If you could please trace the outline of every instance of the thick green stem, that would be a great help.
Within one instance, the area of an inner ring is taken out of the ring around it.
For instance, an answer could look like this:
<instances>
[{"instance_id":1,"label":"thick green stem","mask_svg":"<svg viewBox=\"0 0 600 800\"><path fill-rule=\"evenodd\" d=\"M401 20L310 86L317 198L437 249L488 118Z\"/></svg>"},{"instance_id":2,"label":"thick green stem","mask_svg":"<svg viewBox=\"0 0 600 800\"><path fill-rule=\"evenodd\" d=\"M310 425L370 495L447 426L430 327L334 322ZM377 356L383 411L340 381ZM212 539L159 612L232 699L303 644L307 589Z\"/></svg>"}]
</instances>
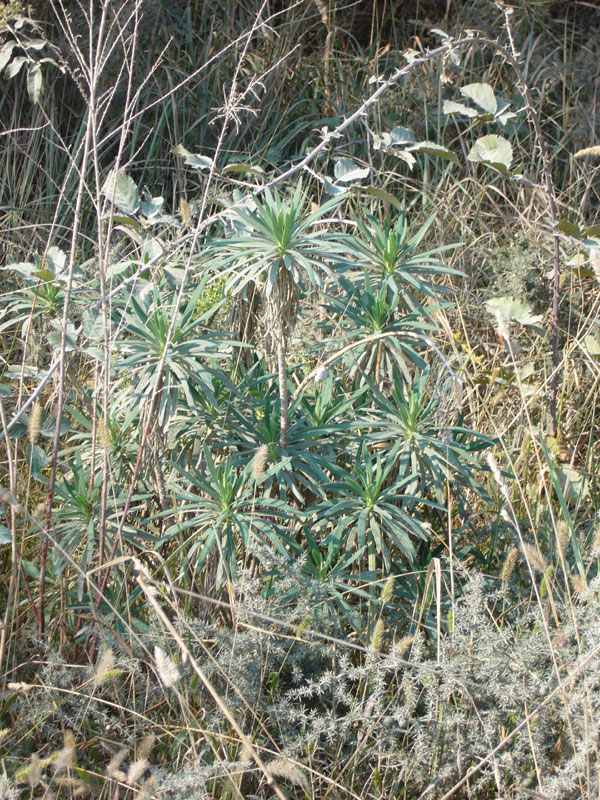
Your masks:
<instances>
[{"instance_id":1,"label":"thick green stem","mask_svg":"<svg viewBox=\"0 0 600 800\"><path fill-rule=\"evenodd\" d=\"M280 409L280 447L282 451L287 449L289 397L287 381L286 348L286 339L283 330L283 326L280 321L277 342L277 361L279 385Z\"/></svg>"}]
</instances>

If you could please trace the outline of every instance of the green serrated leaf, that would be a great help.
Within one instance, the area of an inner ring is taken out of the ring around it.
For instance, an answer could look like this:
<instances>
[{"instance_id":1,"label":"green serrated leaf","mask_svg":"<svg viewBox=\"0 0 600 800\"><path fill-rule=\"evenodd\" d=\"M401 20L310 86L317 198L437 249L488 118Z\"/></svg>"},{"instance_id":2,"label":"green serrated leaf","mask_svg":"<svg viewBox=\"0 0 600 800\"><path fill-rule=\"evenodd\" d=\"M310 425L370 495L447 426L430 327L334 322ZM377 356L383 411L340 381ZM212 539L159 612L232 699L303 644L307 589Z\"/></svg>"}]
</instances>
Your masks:
<instances>
[{"instance_id":1,"label":"green serrated leaf","mask_svg":"<svg viewBox=\"0 0 600 800\"><path fill-rule=\"evenodd\" d=\"M600 342L597 336L592 334L590 334L584 337L584 344L590 356L596 357L600 356Z\"/></svg>"},{"instance_id":2,"label":"green serrated leaf","mask_svg":"<svg viewBox=\"0 0 600 800\"><path fill-rule=\"evenodd\" d=\"M485 306L488 312L494 316L500 315L502 319L507 322L514 321L524 325L528 325L535 326L543 320L543 316L534 314L529 304L509 297L493 298L485 302Z\"/></svg>"},{"instance_id":3,"label":"green serrated leaf","mask_svg":"<svg viewBox=\"0 0 600 800\"><path fill-rule=\"evenodd\" d=\"M28 443L26 447L26 464L33 479L39 481L43 479L42 470L47 466L50 461L50 457L46 453L39 445Z\"/></svg>"},{"instance_id":4,"label":"green serrated leaf","mask_svg":"<svg viewBox=\"0 0 600 800\"><path fill-rule=\"evenodd\" d=\"M37 266L31 263L27 262L12 263L2 269L9 270L13 270L29 280L34 280L34 273L38 271Z\"/></svg>"},{"instance_id":5,"label":"green serrated leaf","mask_svg":"<svg viewBox=\"0 0 600 800\"><path fill-rule=\"evenodd\" d=\"M97 341L103 338L104 328L104 320L100 309L96 308L87 308L83 314L83 331L84 335L88 340Z\"/></svg>"},{"instance_id":6,"label":"green serrated leaf","mask_svg":"<svg viewBox=\"0 0 600 800\"><path fill-rule=\"evenodd\" d=\"M197 169L210 169L213 167L214 163L213 159L209 158L209 157L197 154L191 154L191 153L185 157L184 163Z\"/></svg>"},{"instance_id":7,"label":"green serrated leaf","mask_svg":"<svg viewBox=\"0 0 600 800\"><path fill-rule=\"evenodd\" d=\"M192 154L188 151L181 143L172 148L171 153L177 157L186 157Z\"/></svg>"},{"instance_id":8,"label":"green serrated leaf","mask_svg":"<svg viewBox=\"0 0 600 800\"><path fill-rule=\"evenodd\" d=\"M339 181L344 182L349 182L365 178L369 175L370 171L369 167L364 168L360 167L353 160L346 158L341 158L336 161L334 169L335 178Z\"/></svg>"},{"instance_id":9,"label":"green serrated leaf","mask_svg":"<svg viewBox=\"0 0 600 800\"><path fill-rule=\"evenodd\" d=\"M448 100L445 100L443 104L443 113L448 115L457 113L472 118L477 117L480 113L476 110L463 104Z\"/></svg>"},{"instance_id":10,"label":"green serrated leaf","mask_svg":"<svg viewBox=\"0 0 600 800\"><path fill-rule=\"evenodd\" d=\"M397 148L393 148L389 147L388 152L391 154L407 163L411 171L417 162L417 160L412 153L407 150L401 150Z\"/></svg>"},{"instance_id":11,"label":"green serrated leaf","mask_svg":"<svg viewBox=\"0 0 600 800\"><path fill-rule=\"evenodd\" d=\"M558 230L568 235L578 239L583 237L583 233L576 224L567 220L561 220L557 225Z\"/></svg>"},{"instance_id":12,"label":"green serrated leaf","mask_svg":"<svg viewBox=\"0 0 600 800\"><path fill-rule=\"evenodd\" d=\"M325 190L327 194L333 197L339 196L347 193L349 188L338 186L330 181L325 177L323 177L324 184Z\"/></svg>"},{"instance_id":13,"label":"green serrated leaf","mask_svg":"<svg viewBox=\"0 0 600 800\"><path fill-rule=\"evenodd\" d=\"M144 193L144 198L141 203L141 213L149 220L161 214L164 203L164 199L162 196L152 197L145 192Z\"/></svg>"},{"instance_id":14,"label":"green serrated leaf","mask_svg":"<svg viewBox=\"0 0 600 800\"><path fill-rule=\"evenodd\" d=\"M512 161L513 155L512 147L509 141L503 137L495 134L492 134L479 138L472 147L467 157L469 161L476 162L484 162L493 166L501 166L506 170L510 169L510 165Z\"/></svg>"},{"instance_id":15,"label":"green serrated leaf","mask_svg":"<svg viewBox=\"0 0 600 800\"><path fill-rule=\"evenodd\" d=\"M434 142L424 141L407 148L407 151L430 155L452 161L454 163L459 163L459 160L455 153L445 147Z\"/></svg>"},{"instance_id":16,"label":"green serrated leaf","mask_svg":"<svg viewBox=\"0 0 600 800\"><path fill-rule=\"evenodd\" d=\"M492 115L496 113L498 106L497 101L492 88L488 83L474 83L465 86L460 89L460 93L465 97L470 99L486 112Z\"/></svg>"},{"instance_id":17,"label":"green serrated leaf","mask_svg":"<svg viewBox=\"0 0 600 800\"><path fill-rule=\"evenodd\" d=\"M102 189L102 194L120 210L127 215L132 215L138 212L140 205L140 196L136 185L132 178L124 173L112 171L108 176Z\"/></svg>"},{"instance_id":18,"label":"green serrated leaf","mask_svg":"<svg viewBox=\"0 0 600 800\"><path fill-rule=\"evenodd\" d=\"M264 169L257 165L253 165L240 162L234 162L236 163L231 163L225 166L222 171L223 174L228 174L232 173L260 175L264 174Z\"/></svg>"},{"instance_id":19,"label":"green serrated leaf","mask_svg":"<svg viewBox=\"0 0 600 800\"><path fill-rule=\"evenodd\" d=\"M43 269L32 273L32 277L36 278L43 282L51 282L56 278L55 273L48 269Z\"/></svg>"},{"instance_id":20,"label":"green serrated leaf","mask_svg":"<svg viewBox=\"0 0 600 800\"><path fill-rule=\"evenodd\" d=\"M390 142L393 145L412 144L417 142L416 137L414 133L411 129L400 126L395 127L389 132Z\"/></svg>"}]
</instances>

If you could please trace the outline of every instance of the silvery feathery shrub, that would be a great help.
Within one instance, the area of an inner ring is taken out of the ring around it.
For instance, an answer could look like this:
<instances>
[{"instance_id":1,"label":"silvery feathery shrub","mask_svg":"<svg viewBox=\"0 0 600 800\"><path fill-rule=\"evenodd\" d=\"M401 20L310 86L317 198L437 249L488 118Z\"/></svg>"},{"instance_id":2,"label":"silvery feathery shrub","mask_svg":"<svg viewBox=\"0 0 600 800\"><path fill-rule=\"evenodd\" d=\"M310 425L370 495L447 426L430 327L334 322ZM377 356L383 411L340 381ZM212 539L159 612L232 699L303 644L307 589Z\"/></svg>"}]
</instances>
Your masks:
<instances>
[{"instance_id":1,"label":"silvery feathery shrub","mask_svg":"<svg viewBox=\"0 0 600 800\"><path fill-rule=\"evenodd\" d=\"M193 654L243 728L279 772L280 781L300 792L310 774L313 794L319 796L318 781L333 779L345 786L368 785L365 796L400 796L407 791L436 799L448 791L477 763L481 768L453 795L457 797L492 797L521 787L555 800L592 797L591 787L600 779L596 754L600 708L600 619L597 596L600 580L574 602L546 593L543 608L529 602L531 586L505 581L500 588L480 575L467 576L447 630L438 639L435 633L419 628L410 633L395 630L382 612L365 649L350 642L324 640L318 635L334 629L327 602L319 612L319 583L312 588L298 561L272 593L248 573L242 573L235 587L236 609L228 622L214 613L195 619L180 617L177 623ZM102 736L110 725L111 737L131 746L137 738L135 714L128 719L127 702L161 733L165 723L160 711L164 691L150 669L144 681L139 674L145 669L140 651L140 662L134 665L124 657L105 658L108 679L98 665L89 674L51 658L39 686L16 702L21 736L29 729L36 739L57 740L60 728L68 724ZM246 796L267 797L272 793L208 695L194 683L190 666L179 662L177 692L190 692L203 712L201 728L217 742L229 743L218 759L212 747L199 745L193 759L170 762L157 752L152 764L153 797L199 800L218 794L234 775ZM129 671L136 672L136 695L121 690L122 705L118 717L100 702L115 670L121 670L120 684L125 690ZM60 690L80 687L75 698Z\"/></svg>"},{"instance_id":2,"label":"silvery feathery shrub","mask_svg":"<svg viewBox=\"0 0 600 800\"><path fill-rule=\"evenodd\" d=\"M18 800L19 796L17 790L11 786L9 779L4 775L0 775L0 800Z\"/></svg>"}]
</instances>

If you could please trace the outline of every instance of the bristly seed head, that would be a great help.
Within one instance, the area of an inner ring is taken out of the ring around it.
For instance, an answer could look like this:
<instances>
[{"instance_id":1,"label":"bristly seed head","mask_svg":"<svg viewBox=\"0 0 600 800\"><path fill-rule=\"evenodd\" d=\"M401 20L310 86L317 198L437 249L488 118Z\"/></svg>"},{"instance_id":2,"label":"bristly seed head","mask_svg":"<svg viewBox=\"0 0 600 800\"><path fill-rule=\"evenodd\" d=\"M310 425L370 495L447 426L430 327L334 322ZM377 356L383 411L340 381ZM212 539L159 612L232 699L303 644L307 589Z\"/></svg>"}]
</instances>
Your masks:
<instances>
[{"instance_id":1,"label":"bristly seed head","mask_svg":"<svg viewBox=\"0 0 600 800\"><path fill-rule=\"evenodd\" d=\"M258 482L264 473L267 462L269 450L267 444L262 444L255 453L252 463L252 471L251 473L253 481Z\"/></svg>"},{"instance_id":2,"label":"bristly seed head","mask_svg":"<svg viewBox=\"0 0 600 800\"><path fill-rule=\"evenodd\" d=\"M40 402L35 402L32 407L29 418L28 431L28 439L31 445L35 443L39 435L41 424L41 416L42 410Z\"/></svg>"},{"instance_id":3,"label":"bristly seed head","mask_svg":"<svg viewBox=\"0 0 600 800\"><path fill-rule=\"evenodd\" d=\"M502 569L501 576L502 583L506 584L509 580L514 570L515 565L518 557L519 551L517 547L513 547L510 551L506 559Z\"/></svg>"},{"instance_id":4,"label":"bristly seed head","mask_svg":"<svg viewBox=\"0 0 600 800\"><path fill-rule=\"evenodd\" d=\"M543 574L547 571L548 566L543 556L538 548L527 543L523 543L523 548L524 554L531 567L536 571Z\"/></svg>"}]
</instances>

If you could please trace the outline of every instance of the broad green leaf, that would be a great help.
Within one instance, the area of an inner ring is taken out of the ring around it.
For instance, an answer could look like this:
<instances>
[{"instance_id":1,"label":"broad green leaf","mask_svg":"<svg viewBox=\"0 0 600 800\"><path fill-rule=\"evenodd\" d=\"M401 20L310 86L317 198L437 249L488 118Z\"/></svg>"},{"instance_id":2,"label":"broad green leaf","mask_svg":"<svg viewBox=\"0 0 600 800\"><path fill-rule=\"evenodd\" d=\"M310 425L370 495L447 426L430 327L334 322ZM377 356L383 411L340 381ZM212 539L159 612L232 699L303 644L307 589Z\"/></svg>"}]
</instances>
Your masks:
<instances>
[{"instance_id":1,"label":"broad green leaf","mask_svg":"<svg viewBox=\"0 0 600 800\"><path fill-rule=\"evenodd\" d=\"M495 316L500 315L503 320L507 322L514 321L524 325L535 326L543 320L543 316L534 314L529 304L509 297L493 298L485 302L485 306L489 313Z\"/></svg>"},{"instance_id":2,"label":"broad green leaf","mask_svg":"<svg viewBox=\"0 0 600 800\"><path fill-rule=\"evenodd\" d=\"M164 204L164 200L163 196L153 197L144 192L144 198L141 203L141 213L148 219L158 216L161 212Z\"/></svg>"},{"instance_id":3,"label":"broad green leaf","mask_svg":"<svg viewBox=\"0 0 600 800\"><path fill-rule=\"evenodd\" d=\"M145 241L142 246L142 263L146 263L151 260L160 257L164 252L164 246L160 240L156 238L150 238Z\"/></svg>"},{"instance_id":4,"label":"broad green leaf","mask_svg":"<svg viewBox=\"0 0 600 800\"><path fill-rule=\"evenodd\" d=\"M400 126L397 126L389 132L390 141L392 145L411 144L417 143L416 137L412 130L408 128Z\"/></svg>"},{"instance_id":5,"label":"broad green leaf","mask_svg":"<svg viewBox=\"0 0 600 800\"><path fill-rule=\"evenodd\" d=\"M584 234L582 232L576 224L567 220L561 220L557 225L557 229L569 236L576 238L582 238Z\"/></svg>"},{"instance_id":6,"label":"broad green leaf","mask_svg":"<svg viewBox=\"0 0 600 800\"><path fill-rule=\"evenodd\" d=\"M44 268L33 273L33 277L34 277L43 282L52 282L56 277L54 273L49 268Z\"/></svg>"},{"instance_id":7,"label":"broad green leaf","mask_svg":"<svg viewBox=\"0 0 600 800\"><path fill-rule=\"evenodd\" d=\"M476 117L480 114L478 111L463 104L448 100L445 100L443 104L443 113L448 115L457 113L472 118Z\"/></svg>"},{"instance_id":8,"label":"broad green leaf","mask_svg":"<svg viewBox=\"0 0 600 800\"><path fill-rule=\"evenodd\" d=\"M444 159L452 161L454 163L459 163L459 160L455 153L445 147L434 142L424 141L407 148L407 151L420 153L440 157Z\"/></svg>"},{"instance_id":9,"label":"broad green leaf","mask_svg":"<svg viewBox=\"0 0 600 800\"><path fill-rule=\"evenodd\" d=\"M556 476L564 497L567 501L575 503L585 498L589 493L585 475L577 469L566 464L555 466Z\"/></svg>"},{"instance_id":10,"label":"broad green leaf","mask_svg":"<svg viewBox=\"0 0 600 800\"><path fill-rule=\"evenodd\" d=\"M342 195L348 192L348 188L344 187L338 186L330 181L325 177L323 177L325 190L329 195L333 197Z\"/></svg>"},{"instance_id":11,"label":"broad green leaf","mask_svg":"<svg viewBox=\"0 0 600 800\"><path fill-rule=\"evenodd\" d=\"M197 154L190 154L184 158L184 162L185 164L193 167L199 169L211 169L214 165L214 161L209 157Z\"/></svg>"},{"instance_id":12,"label":"broad green leaf","mask_svg":"<svg viewBox=\"0 0 600 800\"><path fill-rule=\"evenodd\" d=\"M185 148L182 144L179 144L172 148L171 153L177 157L186 157L191 155L190 151Z\"/></svg>"},{"instance_id":13,"label":"broad green leaf","mask_svg":"<svg viewBox=\"0 0 600 800\"><path fill-rule=\"evenodd\" d=\"M498 106L497 101L492 88L488 83L474 83L465 86L460 89L460 93L465 97L471 100L488 113L495 114Z\"/></svg>"},{"instance_id":14,"label":"broad green leaf","mask_svg":"<svg viewBox=\"0 0 600 800\"><path fill-rule=\"evenodd\" d=\"M85 337L89 340L97 341L103 338L104 324L103 316L99 308L87 308L83 314L83 332Z\"/></svg>"},{"instance_id":15,"label":"broad green leaf","mask_svg":"<svg viewBox=\"0 0 600 800\"><path fill-rule=\"evenodd\" d=\"M65 252L61 249L55 246L51 246L46 253L46 266L56 275L65 272L66 268L67 258Z\"/></svg>"},{"instance_id":16,"label":"broad green leaf","mask_svg":"<svg viewBox=\"0 0 600 800\"><path fill-rule=\"evenodd\" d=\"M16 76L27 59L23 56L19 56L14 58L6 68L4 72L4 76L6 79L10 79Z\"/></svg>"},{"instance_id":17,"label":"broad green leaf","mask_svg":"<svg viewBox=\"0 0 600 800\"><path fill-rule=\"evenodd\" d=\"M43 479L42 471L48 464L50 460L49 456L46 453L39 445L29 443L26 447L26 462L30 473L33 478L38 481Z\"/></svg>"},{"instance_id":18,"label":"broad green leaf","mask_svg":"<svg viewBox=\"0 0 600 800\"><path fill-rule=\"evenodd\" d=\"M102 189L102 194L121 210L124 214L131 215L137 213L140 207L140 196L136 185L131 177L122 172L117 172L113 170L108 176Z\"/></svg>"},{"instance_id":19,"label":"broad green leaf","mask_svg":"<svg viewBox=\"0 0 600 800\"><path fill-rule=\"evenodd\" d=\"M508 171L513 157L512 147L509 141L503 137L495 134L491 134L486 136L479 138L472 147L467 157L469 161L476 162L483 162L496 167L501 167Z\"/></svg>"},{"instance_id":20,"label":"broad green leaf","mask_svg":"<svg viewBox=\"0 0 600 800\"><path fill-rule=\"evenodd\" d=\"M9 41L4 44L0 49L0 72L3 70L10 60L13 50L18 44L14 41Z\"/></svg>"},{"instance_id":21,"label":"broad green leaf","mask_svg":"<svg viewBox=\"0 0 600 800\"><path fill-rule=\"evenodd\" d=\"M600 342L597 336L592 334L590 334L584 337L584 344L588 352L592 357L596 357L600 356Z\"/></svg>"},{"instance_id":22,"label":"broad green leaf","mask_svg":"<svg viewBox=\"0 0 600 800\"><path fill-rule=\"evenodd\" d=\"M10 544L12 541L12 534L9 528L3 525L0 525L0 545Z\"/></svg>"},{"instance_id":23,"label":"broad green leaf","mask_svg":"<svg viewBox=\"0 0 600 800\"><path fill-rule=\"evenodd\" d=\"M38 269L37 265L27 262L12 263L2 269L9 270L13 270L29 280L34 280L34 275Z\"/></svg>"},{"instance_id":24,"label":"broad green leaf","mask_svg":"<svg viewBox=\"0 0 600 800\"><path fill-rule=\"evenodd\" d=\"M363 168L359 166L353 161L347 158L341 158L336 161L334 169L334 173L337 180L343 182L349 182L362 179L368 176L370 172L369 167Z\"/></svg>"},{"instance_id":25,"label":"broad green leaf","mask_svg":"<svg viewBox=\"0 0 600 800\"><path fill-rule=\"evenodd\" d=\"M408 149L403 150L393 147L387 148L387 152L400 159L404 161L408 165L410 170L412 170L417 162L417 160L412 153L407 150Z\"/></svg>"},{"instance_id":26,"label":"broad green leaf","mask_svg":"<svg viewBox=\"0 0 600 800\"><path fill-rule=\"evenodd\" d=\"M37 104L41 95L43 84L42 70L39 64L35 64L30 66L27 73L27 89L28 95L32 103Z\"/></svg>"},{"instance_id":27,"label":"broad green leaf","mask_svg":"<svg viewBox=\"0 0 600 800\"><path fill-rule=\"evenodd\" d=\"M42 419L42 424L40 428L40 435L47 439L53 439L55 434L56 422L56 417L49 415ZM69 421L64 415L61 419L60 428L59 432L61 436L68 432L70 425Z\"/></svg>"},{"instance_id":28,"label":"broad green leaf","mask_svg":"<svg viewBox=\"0 0 600 800\"><path fill-rule=\"evenodd\" d=\"M68 321L65 339L65 352L73 351L77 349L77 334L75 326L72 322ZM60 347L62 338L59 320L53 320L52 325L57 330L50 331L47 336L48 342L54 349L58 349Z\"/></svg>"},{"instance_id":29,"label":"broad green leaf","mask_svg":"<svg viewBox=\"0 0 600 800\"><path fill-rule=\"evenodd\" d=\"M260 175L264 174L264 170L261 166L238 162L232 163L225 166L222 171L223 174L237 173L242 174L247 174Z\"/></svg>"},{"instance_id":30,"label":"broad green leaf","mask_svg":"<svg viewBox=\"0 0 600 800\"><path fill-rule=\"evenodd\" d=\"M47 42L46 40L37 38L39 39L32 39L26 43L26 48L36 50L38 51L42 49L46 46Z\"/></svg>"}]
</instances>

